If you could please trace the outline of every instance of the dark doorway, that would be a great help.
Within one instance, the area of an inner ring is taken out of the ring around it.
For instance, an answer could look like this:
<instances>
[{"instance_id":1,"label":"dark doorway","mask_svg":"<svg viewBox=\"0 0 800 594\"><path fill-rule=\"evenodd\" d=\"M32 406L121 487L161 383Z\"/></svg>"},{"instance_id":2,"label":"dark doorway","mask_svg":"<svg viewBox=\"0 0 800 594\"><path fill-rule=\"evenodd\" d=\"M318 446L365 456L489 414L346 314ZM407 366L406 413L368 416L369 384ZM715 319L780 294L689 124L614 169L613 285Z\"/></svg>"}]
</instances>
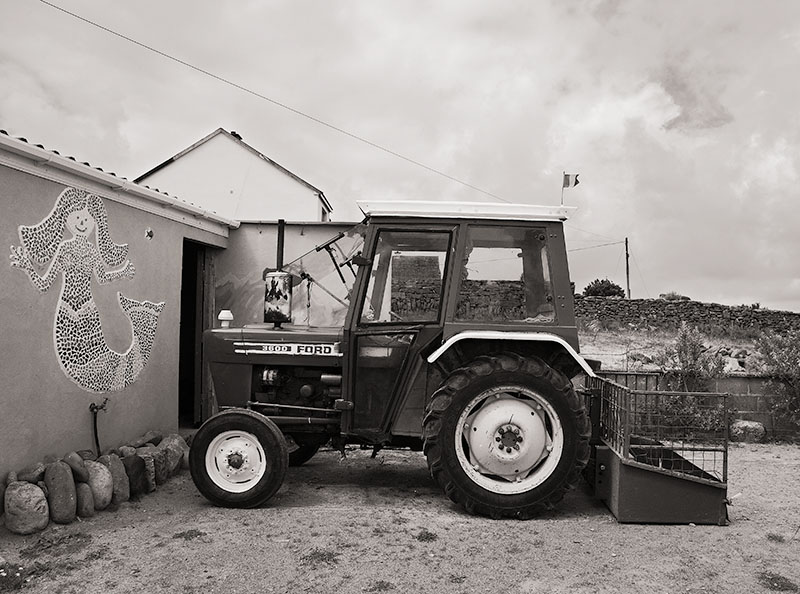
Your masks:
<instances>
[{"instance_id":1,"label":"dark doorway","mask_svg":"<svg viewBox=\"0 0 800 594\"><path fill-rule=\"evenodd\" d=\"M205 246L185 239L183 245L181 291L179 354L179 424L183 427L194 427L201 419L200 396L201 366L201 351L203 324L203 310Z\"/></svg>"}]
</instances>

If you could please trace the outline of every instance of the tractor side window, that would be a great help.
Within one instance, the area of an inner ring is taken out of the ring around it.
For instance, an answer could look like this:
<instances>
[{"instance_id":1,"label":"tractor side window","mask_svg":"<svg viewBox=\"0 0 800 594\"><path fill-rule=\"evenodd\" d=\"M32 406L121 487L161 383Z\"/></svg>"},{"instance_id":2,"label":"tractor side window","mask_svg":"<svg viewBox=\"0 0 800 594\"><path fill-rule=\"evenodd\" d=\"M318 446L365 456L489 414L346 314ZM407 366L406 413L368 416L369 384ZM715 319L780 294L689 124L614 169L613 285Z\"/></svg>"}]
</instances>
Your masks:
<instances>
[{"instance_id":1,"label":"tractor side window","mask_svg":"<svg viewBox=\"0 0 800 594\"><path fill-rule=\"evenodd\" d=\"M545 231L527 227L471 226L468 231L467 248L462 270L455 318L460 321L478 320L488 322L521 321L536 324L555 322L555 313Z\"/></svg>"},{"instance_id":2,"label":"tractor side window","mask_svg":"<svg viewBox=\"0 0 800 594\"><path fill-rule=\"evenodd\" d=\"M370 278L360 320L362 324L399 322L410 323L437 321L441 310L443 278L451 233L440 231L421 232L415 231L380 231L373 259Z\"/></svg>"}]
</instances>

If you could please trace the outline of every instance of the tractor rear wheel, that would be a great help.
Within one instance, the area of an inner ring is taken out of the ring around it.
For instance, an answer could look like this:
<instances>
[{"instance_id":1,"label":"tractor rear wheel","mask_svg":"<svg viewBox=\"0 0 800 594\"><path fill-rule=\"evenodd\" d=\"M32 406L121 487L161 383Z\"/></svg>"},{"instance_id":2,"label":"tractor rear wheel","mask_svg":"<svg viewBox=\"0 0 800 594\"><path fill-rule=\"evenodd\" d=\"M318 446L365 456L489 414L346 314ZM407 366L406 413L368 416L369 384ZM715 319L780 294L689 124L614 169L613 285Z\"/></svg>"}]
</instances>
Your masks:
<instances>
[{"instance_id":1,"label":"tractor rear wheel","mask_svg":"<svg viewBox=\"0 0 800 594\"><path fill-rule=\"evenodd\" d=\"M470 513L498 518L505 517L528 519L555 506L567 490L574 488L589 457L590 423L584 407L567 378L536 357L524 357L511 352L498 355L478 357L466 366L453 371L431 398L423 423L424 450L431 474L448 496Z\"/></svg>"},{"instance_id":2,"label":"tractor rear wheel","mask_svg":"<svg viewBox=\"0 0 800 594\"><path fill-rule=\"evenodd\" d=\"M288 451L285 438L276 424L266 417L253 411L243 409L225 411L208 419L198 430L192 441L189 458L189 464L192 478L199 491L213 504L225 507L249 508L261 505L276 493L284 479L288 464Z\"/></svg>"},{"instance_id":3,"label":"tractor rear wheel","mask_svg":"<svg viewBox=\"0 0 800 594\"><path fill-rule=\"evenodd\" d=\"M330 437L326 434L292 433L287 436L289 457L289 466L293 467L302 465L313 457L322 446L329 441Z\"/></svg>"}]
</instances>

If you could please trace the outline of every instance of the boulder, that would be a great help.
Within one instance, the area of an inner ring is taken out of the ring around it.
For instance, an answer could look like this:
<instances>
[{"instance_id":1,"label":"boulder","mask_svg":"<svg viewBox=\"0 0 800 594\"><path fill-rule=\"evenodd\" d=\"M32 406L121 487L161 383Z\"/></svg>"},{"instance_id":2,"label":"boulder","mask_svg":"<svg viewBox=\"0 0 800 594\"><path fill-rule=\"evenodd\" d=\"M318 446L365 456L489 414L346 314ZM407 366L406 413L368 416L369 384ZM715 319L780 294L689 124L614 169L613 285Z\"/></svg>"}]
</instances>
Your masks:
<instances>
[{"instance_id":1,"label":"boulder","mask_svg":"<svg viewBox=\"0 0 800 594\"><path fill-rule=\"evenodd\" d=\"M85 466L84 459L76 452L71 452L64 456L63 461L71 468L75 482L88 482L89 478L89 473Z\"/></svg>"},{"instance_id":2,"label":"boulder","mask_svg":"<svg viewBox=\"0 0 800 594\"><path fill-rule=\"evenodd\" d=\"M7 486L4 505L5 513L5 524L9 531L20 535L31 534L42 530L49 524L49 507L43 491L36 485L27 482L15 481Z\"/></svg>"},{"instance_id":3,"label":"boulder","mask_svg":"<svg viewBox=\"0 0 800 594\"><path fill-rule=\"evenodd\" d=\"M45 471L44 482L47 488L46 492L49 508L50 517L55 523L68 524L75 520L77 503L75 481L73 477L73 472L69 465L62 461L57 461L47 466Z\"/></svg>"},{"instance_id":4,"label":"boulder","mask_svg":"<svg viewBox=\"0 0 800 594\"><path fill-rule=\"evenodd\" d=\"M113 486L112 503L117 505L130 499L130 486L128 477L124 466L118 455L114 454L110 454L99 457L98 461L106 466L112 474Z\"/></svg>"},{"instance_id":5,"label":"boulder","mask_svg":"<svg viewBox=\"0 0 800 594\"><path fill-rule=\"evenodd\" d=\"M750 443L763 441L766 435L766 431L764 425L760 422L744 420L739 419L733 422L730 427L729 436L731 441L736 442L746 442Z\"/></svg>"},{"instance_id":6,"label":"boulder","mask_svg":"<svg viewBox=\"0 0 800 594\"><path fill-rule=\"evenodd\" d=\"M96 461L86 460L85 464L89 474L89 479L88 483L91 489L94 500L94 506L96 510L103 510L110 504L113 494L113 479L111 474L107 467Z\"/></svg>"},{"instance_id":7,"label":"boulder","mask_svg":"<svg viewBox=\"0 0 800 594\"><path fill-rule=\"evenodd\" d=\"M86 449L82 450L78 450L76 453L84 460L89 460L96 461L97 455L91 450Z\"/></svg>"},{"instance_id":8,"label":"boulder","mask_svg":"<svg viewBox=\"0 0 800 594\"><path fill-rule=\"evenodd\" d=\"M129 482L129 486L130 498L135 499L148 492L148 485L146 464L143 458L135 454L123 458L121 460L125 469Z\"/></svg>"},{"instance_id":9,"label":"boulder","mask_svg":"<svg viewBox=\"0 0 800 594\"><path fill-rule=\"evenodd\" d=\"M18 480L28 482L35 484L42 480L44 476L45 468L43 463L40 462L25 468L17 473Z\"/></svg>"},{"instance_id":10,"label":"boulder","mask_svg":"<svg viewBox=\"0 0 800 594\"><path fill-rule=\"evenodd\" d=\"M57 456L52 454L48 454L43 457L42 461L46 468L49 464L56 462L60 459Z\"/></svg>"},{"instance_id":11,"label":"boulder","mask_svg":"<svg viewBox=\"0 0 800 594\"><path fill-rule=\"evenodd\" d=\"M13 482L17 482L18 478L16 472L12 471L10 471L7 476L6 483L5 481L6 486L10 485Z\"/></svg>"},{"instance_id":12,"label":"boulder","mask_svg":"<svg viewBox=\"0 0 800 594\"><path fill-rule=\"evenodd\" d=\"M82 482L76 484L76 512L78 517L90 517L95 515L94 497L91 488L88 483Z\"/></svg>"}]
</instances>

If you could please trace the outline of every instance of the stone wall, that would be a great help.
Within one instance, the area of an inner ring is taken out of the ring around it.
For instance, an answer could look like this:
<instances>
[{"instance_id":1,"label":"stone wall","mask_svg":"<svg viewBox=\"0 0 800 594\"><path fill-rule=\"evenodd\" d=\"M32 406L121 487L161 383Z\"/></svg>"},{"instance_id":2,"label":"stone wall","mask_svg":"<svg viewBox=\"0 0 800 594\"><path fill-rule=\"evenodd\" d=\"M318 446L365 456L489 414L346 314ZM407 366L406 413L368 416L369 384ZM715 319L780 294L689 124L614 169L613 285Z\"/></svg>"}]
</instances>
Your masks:
<instances>
[{"instance_id":1,"label":"stone wall","mask_svg":"<svg viewBox=\"0 0 800 594\"><path fill-rule=\"evenodd\" d=\"M758 330L770 330L781 333L791 329L800 329L800 313L754 308L747 306L731 306L693 301L671 301L659 299L628 299L605 297L586 297L576 296L575 304L578 321L587 322L598 320L604 324L615 323L621 326L648 326L664 329L676 328L684 321L701 329L710 327L727 328L737 327Z\"/></svg>"}]
</instances>

